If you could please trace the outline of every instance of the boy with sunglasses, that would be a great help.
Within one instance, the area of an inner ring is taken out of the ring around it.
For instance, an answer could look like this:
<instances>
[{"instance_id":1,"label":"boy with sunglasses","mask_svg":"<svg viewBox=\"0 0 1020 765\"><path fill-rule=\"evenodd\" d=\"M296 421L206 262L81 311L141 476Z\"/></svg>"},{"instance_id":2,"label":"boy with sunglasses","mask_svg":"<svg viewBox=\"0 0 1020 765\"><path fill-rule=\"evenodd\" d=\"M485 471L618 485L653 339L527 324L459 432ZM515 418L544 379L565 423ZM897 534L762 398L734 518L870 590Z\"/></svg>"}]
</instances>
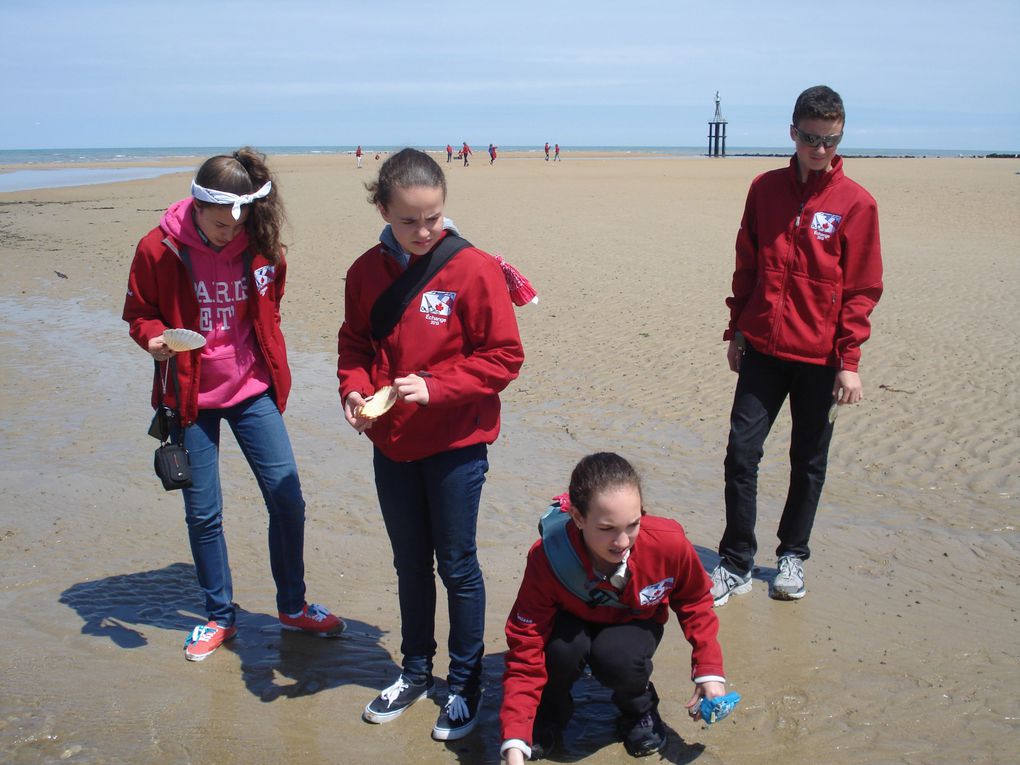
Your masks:
<instances>
[{"instance_id":1,"label":"boy with sunglasses","mask_svg":"<svg viewBox=\"0 0 1020 765\"><path fill-rule=\"evenodd\" d=\"M797 600L805 595L803 563L810 555L808 543L825 476L829 443L838 406L860 402L863 392L858 371L861 344L870 337L870 315L883 291L877 207L871 194L843 174L843 159L835 150L843 136L845 113L840 95L824 85L806 89L797 99L789 132L797 150L788 167L761 174L751 184L737 238L729 323L722 339L729 341L727 356L730 369L738 374L725 463L726 527L719 546L720 563L711 573L714 604L721 607L731 595L749 593L757 544L755 536L757 474L765 440L787 396L791 410L790 484L778 531L778 572L769 588L772 599Z\"/></svg>"}]
</instances>

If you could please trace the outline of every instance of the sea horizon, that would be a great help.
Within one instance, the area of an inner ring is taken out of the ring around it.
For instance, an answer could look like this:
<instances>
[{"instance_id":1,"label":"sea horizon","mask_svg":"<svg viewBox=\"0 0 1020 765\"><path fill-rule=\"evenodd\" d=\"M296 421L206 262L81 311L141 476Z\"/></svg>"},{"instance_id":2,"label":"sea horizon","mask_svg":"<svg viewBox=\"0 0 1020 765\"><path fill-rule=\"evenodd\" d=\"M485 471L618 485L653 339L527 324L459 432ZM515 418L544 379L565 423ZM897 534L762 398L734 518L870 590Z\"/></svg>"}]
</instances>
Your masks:
<instances>
[{"instance_id":1,"label":"sea horizon","mask_svg":"<svg viewBox=\"0 0 1020 765\"><path fill-rule=\"evenodd\" d=\"M235 150L236 146L211 146L72 147L50 148L0 149L0 166L35 164L69 164L158 160L181 157L206 157ZM933 149L868 147L843 144L839 153L846 156L905 157L966 157L1016 153L1002 150L945 148ZM561 144L562 153L579 152L600 152L641 155L650 154L673 156L707 156L707 146L607 145L575 145ZM255 147L269 155L351 154L357 145L324 145L276 145ZM729 144L726 149L727 156L767 155L789 155L793 150L787 146L741 146ZM397 151L409 145L434 153L445 153L445 145L423 144L376 145L362 144L364 153ZM496 146L502 152L543 154L543 146L539 144ZM471 147L477 152L484 152L488 144L478 144Z\"/></svg>"},{"instance_id":2,"label":"sea horizon","mask_svg":"<svg viewBox=\"0 0 1020 765\"><path fill-rule=\"evenodd\" d=\"M171 173L193 171L198 162L207 157L232 152L236 147L212 146L188 147L111 147L87 148L0 149L0 193L5 193L148 179ZM584 161L584 157L571 157L572 153L599 154L603 159L628 160L673 160L707 158L707 147L677 146L563 146L562 153L566 160ZM839 153L844 157L905 158L982 158L990 156L1018 156L1011 152L961 150L891 149L844 146ZM257 148L270 156L350 155L356 150L354 145L310 145L306 146L266 146ZM728 146L726 158L773 156L780 157L792 155L789 147ZM528 161L544 158L542 145L511 145L498 147L505 161ZM368 155L398 151L403 145L363 145L362 149ZM426 144L417 147L440 156L445 155L445 147ZM166 165L167 160L193 159L194 163ZM486 147L478 146L474 151L483 155ZM162 164L148 166L146 162Z\"/></svg>"}]
</instances>

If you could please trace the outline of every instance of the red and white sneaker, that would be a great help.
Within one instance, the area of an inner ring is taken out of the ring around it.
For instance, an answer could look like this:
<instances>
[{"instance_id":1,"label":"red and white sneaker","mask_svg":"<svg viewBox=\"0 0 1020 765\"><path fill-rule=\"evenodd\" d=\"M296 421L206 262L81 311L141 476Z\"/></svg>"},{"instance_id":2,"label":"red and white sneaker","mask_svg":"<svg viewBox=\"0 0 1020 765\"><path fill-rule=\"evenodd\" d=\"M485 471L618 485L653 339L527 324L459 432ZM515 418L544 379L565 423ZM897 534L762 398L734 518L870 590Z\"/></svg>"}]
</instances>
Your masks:
<instances>
[{"instance_id":1,"label":"red and white sneaker","mask_svg":"<svg viewBox=\"0 0 1020 765\"><path fill-rule=\"evenodd\" d=\"M335 637L341 635L347 626L342 619L332 613L324 606L306 603L301 612L298 616L291 616L279 612L279 618L282 629L304 632L322 637Z\"/></svg>"},{"instance_id":2,"label":"red and white sneaker","mask_svg":"<svg viewBox=\"0 0 1020 765\"><path fill-rule=\"evenodd\" d=\"M202 661L216 651L225 641L234 638L237 632L236 626L224 627L220 625L215 621L211 621L204 625L196 626L190 635L186 638L184 650L186 659L190 661Z\"/></svg>"}]
</instances>

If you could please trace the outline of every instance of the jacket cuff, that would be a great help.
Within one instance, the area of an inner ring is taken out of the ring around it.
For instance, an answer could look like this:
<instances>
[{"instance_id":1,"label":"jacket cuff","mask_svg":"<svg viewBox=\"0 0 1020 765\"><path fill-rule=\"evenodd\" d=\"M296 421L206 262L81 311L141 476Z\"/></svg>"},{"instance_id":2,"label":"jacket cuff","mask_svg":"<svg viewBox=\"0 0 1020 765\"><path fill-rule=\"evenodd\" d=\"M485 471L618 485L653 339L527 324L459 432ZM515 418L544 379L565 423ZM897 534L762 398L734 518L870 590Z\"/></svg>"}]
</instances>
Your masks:
<instances>
[{"instance_id":1,"label":"jacket cuff","mask_svg":"<svg viewBox=\"0 0 1020 765\"><path fill-rule=\"evenodd\" d=\"M508 749L515 748L521 750L526 759L530 760L532 751L530 746L520 739L508 739L501 744L500 752L500 756L502 759L506 759L506 752Z\"/></svg>"},{"instance_id":2,"label":"jacket cuff","mask_svg":"<svg viewBox=\"0 0 1020 765\"><path fill-rule=\"evenodd\" d=\"M722 678L721 682L725 682L725 676L722 665L713 665L707 664L695 666L692 670L691 677L693 682L698 682L704 679L711 679Z\"/></svg>"},{"instance_id":3,"label":"jacket cuff","mask_svg":"<svg viewBox=\"0 0 1020 765\"><path fill-rule=\"evenodd\" d=\"M693 682L697 684L708 682L718 682L726 684L726 678L720 675L714 675L706 674L704 675L698 675L693 678Z\"/></svg>"}]
</instances>

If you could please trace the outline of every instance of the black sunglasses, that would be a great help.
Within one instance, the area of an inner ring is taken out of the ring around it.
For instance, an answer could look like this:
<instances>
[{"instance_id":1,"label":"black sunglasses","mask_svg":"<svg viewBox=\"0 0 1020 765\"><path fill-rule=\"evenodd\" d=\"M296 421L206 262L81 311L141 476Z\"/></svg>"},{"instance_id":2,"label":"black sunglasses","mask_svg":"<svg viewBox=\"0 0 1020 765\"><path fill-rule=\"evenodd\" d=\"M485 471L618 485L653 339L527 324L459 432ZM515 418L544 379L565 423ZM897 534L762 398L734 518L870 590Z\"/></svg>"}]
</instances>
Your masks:
<instances>
[{"instance_id":1,"label":"black sunglasses","mask_svg":"<svg viewBox=\"0 0 1020 765\"><path fill-rule=\"evenodd\" d=\"M821 144L826 148L832 148L838 145L843 137L843 132L826 136L807 133L794 126L793 129L795 132L798 140L811 147L815 147Z\"/></svg>"}]
</instances>

